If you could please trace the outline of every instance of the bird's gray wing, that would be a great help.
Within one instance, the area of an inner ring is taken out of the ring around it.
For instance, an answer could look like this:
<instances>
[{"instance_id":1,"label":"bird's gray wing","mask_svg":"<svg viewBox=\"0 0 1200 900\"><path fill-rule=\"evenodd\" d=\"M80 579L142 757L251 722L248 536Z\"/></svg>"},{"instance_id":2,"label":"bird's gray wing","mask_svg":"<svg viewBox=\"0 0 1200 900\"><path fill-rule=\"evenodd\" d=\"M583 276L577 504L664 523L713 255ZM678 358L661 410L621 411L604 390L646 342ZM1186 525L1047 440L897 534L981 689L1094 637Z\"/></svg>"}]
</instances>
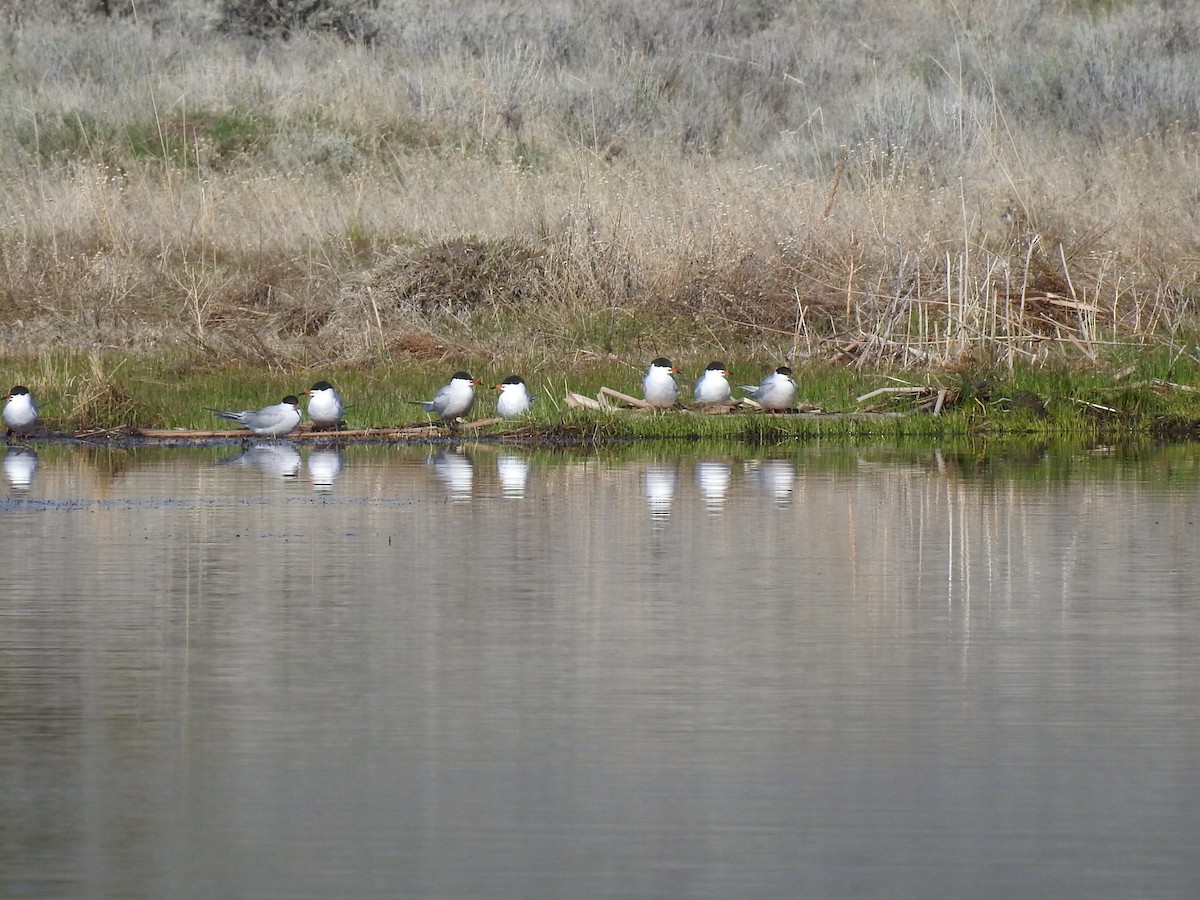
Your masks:
<instances>
[{"instance_id":1,"label":"bird's gray wing","mask_svg":"<svg viewBox=\"0 0 1200 900\"><path fill-rule=\"evenodd\" d=\"M224 419L241 423L245 423L247 415L252 415L253 411L239 411L241 412L219 410L211 408L205 408L216 416Z\"/></svg>"},{"instance_id":2,"label":"bird's gray wing","mask_svg":"<svg viewBox=\"0 0 1200 900\"><path fill-rule=\"evenodd\" d=\"M443 385L436 393L433 399L425 404L425 410L441 413L446 407L449 402L451 394L451 385Z\"/></svg>"}]
</instances>

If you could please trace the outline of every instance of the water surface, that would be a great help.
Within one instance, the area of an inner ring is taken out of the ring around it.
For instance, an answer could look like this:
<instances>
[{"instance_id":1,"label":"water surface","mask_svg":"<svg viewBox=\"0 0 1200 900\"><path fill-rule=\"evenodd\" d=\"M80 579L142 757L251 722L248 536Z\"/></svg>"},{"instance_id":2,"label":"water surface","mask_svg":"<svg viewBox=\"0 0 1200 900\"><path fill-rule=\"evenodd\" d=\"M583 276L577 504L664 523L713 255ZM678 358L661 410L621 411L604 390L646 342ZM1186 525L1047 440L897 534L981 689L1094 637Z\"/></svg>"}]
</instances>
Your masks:
<instances>
[{"instance_id":1,"label":"water surface","mask_svg":"<svg viewBox=\"0 0 1200 900\"><path fill-rule=\"evenodd\" d=\"M1200 882L1199 580L1200 456L1194 447L999 451L802 446L721 452L529 453L492 446L319 450L279 443L247 448L112 450L39 445L5 454L0 547L0 894L11 896L333 897L1194 897Z\"/></svg>"}]
</instances>

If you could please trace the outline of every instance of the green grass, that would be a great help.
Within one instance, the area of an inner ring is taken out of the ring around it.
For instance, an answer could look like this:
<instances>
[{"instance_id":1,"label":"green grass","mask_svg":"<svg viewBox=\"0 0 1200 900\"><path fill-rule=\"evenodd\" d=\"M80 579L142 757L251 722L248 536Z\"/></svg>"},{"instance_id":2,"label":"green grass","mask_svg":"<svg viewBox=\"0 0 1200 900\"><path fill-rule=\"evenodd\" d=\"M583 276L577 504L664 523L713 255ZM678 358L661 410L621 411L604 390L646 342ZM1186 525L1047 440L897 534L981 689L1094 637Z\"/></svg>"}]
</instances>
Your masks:
<instances>
[{"instance_id":1,"label":"green grass","mask_svg":"<svg viewBox=\"0 0 1200 900\"><path fill-rule=\"evenodd\" d=\"M430 398L455 369L466 368L481 381L473 418L493 415L496 392L490 387L514 371L522 373L539 397L531 416L493 426L481 434L530 442L605 444L625 441L681 443L711 442L753 445L832 439L941 440L968 435L991 440L1014 436L1127 440L1200 434L1200 392L1187 390L1173 379L1195 375L1167 356L1146 355L1135 374L1075 368L932 374L865 372L823 364L796 367L801 402L817 407L822 414L777 416L755 411L712 416L684 409L660 413L635 410L586 411L568 408L564 400L567 390L594 397L602 384L638 397L642 370L609 361L566 371L466 359L345 368L275 370L243 365L213 367L194 357L133 356L93 353L1 358L0 366L12 382L30 386L42 408L45 426L59 432L137 427L199 430L226 427L205 408L254 409L302 392L318 379L333 381L350 406L346 421L353 428L415 426L431 420L416 402ZM861 403L855 399L879 388L917 383L947 390L948 402L940 415L913 411L914 399L906 394L879 395ZM762 361L730 362L736 380L750 383L773 366ZM684 373L699 373L706 360L699 358L678 364Z\"/></svg>"}]
</instances>

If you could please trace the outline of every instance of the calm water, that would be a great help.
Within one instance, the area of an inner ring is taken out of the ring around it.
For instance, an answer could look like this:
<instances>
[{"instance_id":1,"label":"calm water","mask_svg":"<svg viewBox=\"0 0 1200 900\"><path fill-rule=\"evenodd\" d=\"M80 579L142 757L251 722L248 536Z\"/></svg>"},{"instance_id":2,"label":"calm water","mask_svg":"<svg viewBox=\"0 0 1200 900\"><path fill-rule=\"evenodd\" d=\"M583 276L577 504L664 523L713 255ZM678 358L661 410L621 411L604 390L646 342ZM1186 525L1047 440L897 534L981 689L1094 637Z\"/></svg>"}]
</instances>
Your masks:
<instances>
[{"instance_id":1,"label":"calm water","mask_svg":"<svg viewBox=\"0 0 1200 900\"><path fill-rule=\"evenodd\" d=\"M1194 447L999 453L804 446L767 456L526 454L494 447L299 449L283 445L241 453L235 448L110 451L46 445L4 456L0 522L0 892L6 896L121 897L1197 897L1200 887L1200 452Z\"/></svg>"}]
</instances>

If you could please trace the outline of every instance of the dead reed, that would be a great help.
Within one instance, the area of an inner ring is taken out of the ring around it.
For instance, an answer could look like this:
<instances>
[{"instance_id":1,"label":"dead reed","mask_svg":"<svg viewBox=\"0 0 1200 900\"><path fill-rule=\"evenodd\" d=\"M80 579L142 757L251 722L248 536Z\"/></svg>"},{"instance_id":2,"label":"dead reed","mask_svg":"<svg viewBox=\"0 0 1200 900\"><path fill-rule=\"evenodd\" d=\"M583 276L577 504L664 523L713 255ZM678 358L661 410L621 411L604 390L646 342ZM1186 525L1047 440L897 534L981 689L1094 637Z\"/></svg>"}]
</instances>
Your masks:
<instances>
[{"instance_id":1,"label":"dead reed","mask_svg":"<svg viewBox=\"0 0 1200 900\"><path fill-rule=\"evenodd\" d=\"M250 44L219 30L199 7L162 2L100 18L77 5L17 7L0 65L0 300L8 354L33 358L47 349L189 356L210 366L255 365L271 372L469 358L540 370L659 355L829 362L861 369L995 369L1125 360L1147 346L1196 360L1197 208L1191 196L1200 160L1200 10L1121 4L1004 4L1004 14L920 2L856 4L844 11L803 4L413 2L374 4L370 42L307 31ZM1057 43L1052 59L1037 51L1050 34Z\"/></svg>"}]
</instances>

